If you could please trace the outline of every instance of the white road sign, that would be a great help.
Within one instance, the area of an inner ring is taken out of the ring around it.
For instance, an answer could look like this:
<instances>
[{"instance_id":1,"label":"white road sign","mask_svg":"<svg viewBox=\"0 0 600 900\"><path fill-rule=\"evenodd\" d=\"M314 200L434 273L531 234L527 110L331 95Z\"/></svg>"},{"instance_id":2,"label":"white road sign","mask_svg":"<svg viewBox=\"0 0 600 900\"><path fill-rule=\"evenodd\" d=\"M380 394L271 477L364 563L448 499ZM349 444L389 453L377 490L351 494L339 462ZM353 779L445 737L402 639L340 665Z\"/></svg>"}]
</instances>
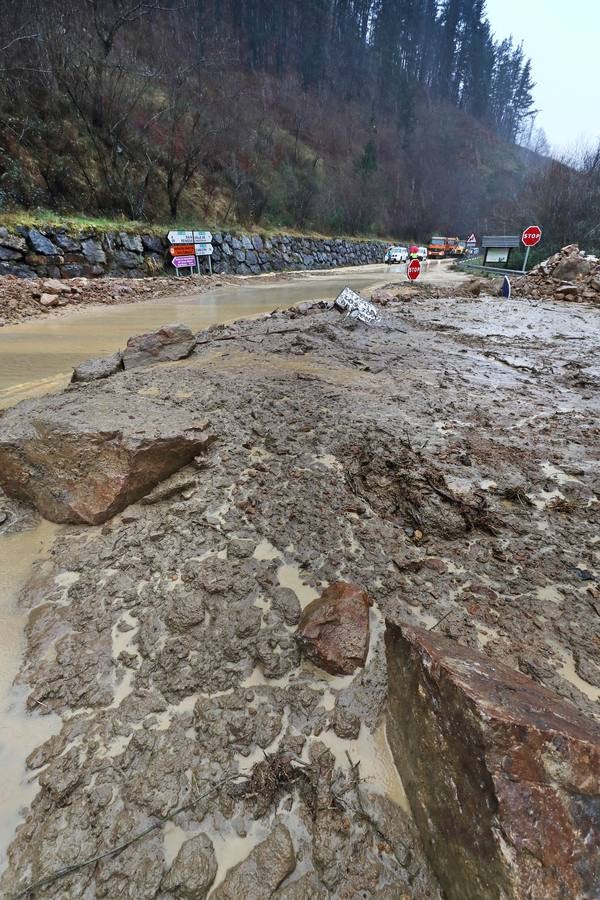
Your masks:
<instances>
[{"instance_id":1,"label":"white road sign","mask_svg":"<svg viewBox=\"0 0 600 900\"><path fill-rule=\"evenodd\" d=\"M168 241L172 244L188 244L199 243L203 244L212 242L212 233L208 231L183 230L181 231L169 231L167 237Z\"/></svg>"},{"instance_id":2,"label":"white road sign","mask_svg":"<svg viewBox=\"0 0 600 900\"><path fill-rule=\"evenodd\" d=\"M168 241L172 244L194 244L194 231L169 231L167 237Z\"/></svg>"},{"instance_id":3,"label":"white road sign","mask_svg":"<svg viewBox=\"0 0 600 900\"><path fill-rule=\"evenodd\" d=\"M213 247L211 243L197 243L194 245L195 253L198 256L212 255L213 251Z\"/></svg>"}]
</instances>

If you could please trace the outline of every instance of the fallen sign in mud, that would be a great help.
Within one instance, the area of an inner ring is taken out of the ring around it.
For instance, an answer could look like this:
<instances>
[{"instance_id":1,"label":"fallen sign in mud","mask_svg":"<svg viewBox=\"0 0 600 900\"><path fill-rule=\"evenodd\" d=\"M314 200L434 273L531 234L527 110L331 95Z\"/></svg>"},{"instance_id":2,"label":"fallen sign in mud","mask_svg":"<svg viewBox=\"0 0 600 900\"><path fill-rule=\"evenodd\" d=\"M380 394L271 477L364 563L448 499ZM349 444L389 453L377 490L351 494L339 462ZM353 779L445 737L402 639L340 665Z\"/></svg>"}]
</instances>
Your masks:
<instances>
[{"instance_id":1,"label":"fallen sign in mud","mask_svg":"<svg viewBox=\"0 0 600 900\"><path fill-rule=\"evenodd\" d=\"M368 325L378 325L380 322L380 316L375 306L348 287L345 287L335 300L334 305L336 308L347 313L347 318L356 319Z\"/></svg>"}]
</instances>

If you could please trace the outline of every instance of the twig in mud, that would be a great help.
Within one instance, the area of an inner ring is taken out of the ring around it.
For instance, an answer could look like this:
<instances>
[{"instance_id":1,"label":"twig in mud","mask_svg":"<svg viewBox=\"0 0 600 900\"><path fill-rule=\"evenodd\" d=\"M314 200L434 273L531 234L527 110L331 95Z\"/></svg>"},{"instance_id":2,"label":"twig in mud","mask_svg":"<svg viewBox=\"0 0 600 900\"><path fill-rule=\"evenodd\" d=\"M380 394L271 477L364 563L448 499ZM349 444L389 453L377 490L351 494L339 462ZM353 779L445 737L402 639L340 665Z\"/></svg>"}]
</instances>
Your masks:
<instances>
[{"instance_id":1,"label":"twig in mud","mask_svg":"<svg viewBox=\"0 0 600 900\"><path fill-rule=\"evenodd\" d=\"M454 612L454 610L451 610L448 612L437 621L431 626L426 630L431 631L433 630Z\"/></svg>"},{"instance_id":2,"label":"twig in mud","mask_svg":"<svg viewBox=\"0 0 600 900\"><path fill-rule=\"evenodd\" d=\"M133 844L141 840L149 834L157 830L170 821L177 815L192 808L195 804L219 791L225 784L237 779L248 779L251 777L236 773L218 781L202 794L193 798L185 804L163 817L153 824L126 841L102 853L81 862L70 865L58 870L50 875L33 882L17 893L12 895L12 900L20 900L34 894L38 890L107 858L114 856L126 849Z\"/></svg>"}]
</instances>

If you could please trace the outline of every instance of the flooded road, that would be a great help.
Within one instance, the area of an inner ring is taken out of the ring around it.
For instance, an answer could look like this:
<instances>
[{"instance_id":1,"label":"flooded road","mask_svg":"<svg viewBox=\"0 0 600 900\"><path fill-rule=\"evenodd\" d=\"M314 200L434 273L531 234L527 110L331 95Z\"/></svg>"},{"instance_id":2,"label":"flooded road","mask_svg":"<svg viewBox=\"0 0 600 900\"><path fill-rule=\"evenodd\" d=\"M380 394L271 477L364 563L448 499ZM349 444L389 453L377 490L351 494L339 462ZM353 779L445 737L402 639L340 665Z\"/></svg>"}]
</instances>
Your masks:
<instances>
[{"instance_id":1,"label":"flooded road","mask_svg":"<svg viewBox=\"0 0 600 900\"><path fill-rule=\"evenodd\" d=\"M196 330L202 330L212 324L227 322L290 306L306 300L334 298L347 285L358 291L374 287L404 273L405 266L370 265L320 273L300 273L288 276L288 280L276 280L270 277L254 277L239 285L224 285L206 293L187 294L180 299L175 296L132 304L90 307L64 315L0 328L0 408L5 408L25 398L62 387L70 377L72 368L88 357L109 354L124 346L128 337L154 329L166 323L181 322Z\"/></svg>"},{"instance_id":2,"label":"flooded road","mask_svg":"<svg viewBox=\"0 0 600 900\"><path fill-rule=\"evenodd\" d=\"M4 775L3 796L0 812L0 869L5 861L5 852L24 810L29 806L38 789L37 778L26 772L25 761L30 752L59 730L60 719L53 715L27 714L25 708L26 689L13 687L13 681L18 671L24 649L24 628L28 612L17 603L19 593L31 574L34 562L46 558L58 527L42 519L31 531L0 536L0 766Z\"/></svg>"}]
</instances>

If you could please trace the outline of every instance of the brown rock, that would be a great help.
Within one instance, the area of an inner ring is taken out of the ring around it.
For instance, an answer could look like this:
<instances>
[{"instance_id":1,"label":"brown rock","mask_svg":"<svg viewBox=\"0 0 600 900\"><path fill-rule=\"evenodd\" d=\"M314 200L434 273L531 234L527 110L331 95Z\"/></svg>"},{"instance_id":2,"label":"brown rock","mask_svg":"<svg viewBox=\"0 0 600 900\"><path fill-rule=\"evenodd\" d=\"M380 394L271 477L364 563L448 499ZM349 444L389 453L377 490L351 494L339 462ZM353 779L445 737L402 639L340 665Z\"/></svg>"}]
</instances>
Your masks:
<instances>
[{"instance_id":1,"label":"brown rock","mask_svg":"<svg viewBox=\"0 0 600 900\"><path fill-rule=\"evenodd\" d=\"M39 303L43 306L48 307L59 306L59 297L55 294L46 293L42 293L39 299Z\"/></svg>"},{"instance_id":2,"label":"brown rock","mask_svg":"<svg viewBox=\"0 0 600 900\"><path fill-rule=\"evenodd\" d=\"M70 285L58 279L52 278L43 280L43 288L45 292L52 294L70 293L71 289Z\"/></svg>"},{"instance_id":3,"label":"brown rock","mask_svg":"<svg viewBox=\"0 0 600 900\"><path fill-rule=\"evenodd\" d=\"M340 582L336 582L328 587L321 596L306 606L301 615L296 635L305 656L329 673L337 675L353 673L357 667L364 666L369 646L369 607L373 604L366 592L356 585Z\"/></svg>"},{"instance_id":4,"label":"brown rock","mask_svg":"<svg viewBox=\"0 0 600 900\"><path fill-rule=\"evenodd\" d=\"M448 900L480 900L484 898L542 900L595 896L600 878L600 729L567 703L517 671L506 668L479 653L430 632L387 623L386 644L390 691L387 735L430 861Z\"/></svg>"},{"instance_id":5,"label":"brown rock","mask_svg":"<svg viewBox=\"0 0 600 900\"><path fill-rule=\"evenodd\" d=\"M588 275L593 269L592 263L578 254L574 254L562 259L555 268L552 273L554 278L566 281L572 281L578 277Z\"/></svg>"},{"instance_id":6,"label":"brown rock","mask_svg":"<svg viewBox=\"0 0 600 900\"><path fill-rule=\"evenodd\" d=\"M164 361L173 361L187 357L195 345L195 338L190 328L181 324L164 325L156 331L129 338L127 345L123 353L123 363L126 370Z\"/></svg>"},{"instance_id":7,"label":"brown rock","mask_svg":"<svg viewBox=\"0 0 600 900\"><path fill-rule=\"evenodd\" d=\"M9 495L32 502L41 514L52 521L94 524L103 522L148 492L163 479L190 461L212 441L211 436L190 426L183 412L154 399L135 394L109 392L107 381L84 392L74 391L20 403L7 411L0 420L0 484Z\"/></svg>"}]
</instances>

